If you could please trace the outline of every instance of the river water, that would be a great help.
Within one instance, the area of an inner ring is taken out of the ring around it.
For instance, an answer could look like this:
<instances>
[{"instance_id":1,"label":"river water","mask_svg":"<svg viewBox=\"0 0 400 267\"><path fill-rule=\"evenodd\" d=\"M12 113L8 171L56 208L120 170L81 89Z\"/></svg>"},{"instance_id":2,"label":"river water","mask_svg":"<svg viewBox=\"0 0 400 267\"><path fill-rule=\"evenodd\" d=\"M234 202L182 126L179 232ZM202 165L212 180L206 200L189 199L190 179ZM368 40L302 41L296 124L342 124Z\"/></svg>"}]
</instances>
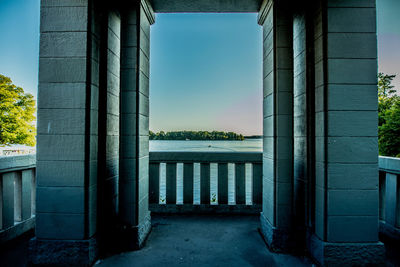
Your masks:
<instances>
[{"instance_id":1,"label":"river water","mask_svg":"<svg viewBox=\"0 0 400 267\"><path fill-rule=\"evenodd\" d=\"M151 140L149 146L150 151L179 151L212 152L251 152L262 152L262 139L247 139L242 141L197 141L165 140Z\"/></svg>"}]
</instances>

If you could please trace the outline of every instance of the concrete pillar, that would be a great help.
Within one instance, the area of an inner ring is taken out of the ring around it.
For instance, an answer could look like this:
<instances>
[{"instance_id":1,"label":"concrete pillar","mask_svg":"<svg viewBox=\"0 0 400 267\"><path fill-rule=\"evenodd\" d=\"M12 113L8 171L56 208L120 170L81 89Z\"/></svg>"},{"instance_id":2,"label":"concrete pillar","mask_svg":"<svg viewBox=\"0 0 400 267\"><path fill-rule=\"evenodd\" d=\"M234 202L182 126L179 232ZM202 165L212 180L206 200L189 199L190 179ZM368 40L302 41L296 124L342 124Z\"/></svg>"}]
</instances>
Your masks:
<instances>
[{"instance_id":1,"label":"concrete pillar","mask_svg":"<svg viewBox=\"0 0 400 267\"><path fill-rule=\"evenodd\" d=\"M264 98L263 105L264 126L263 141L263 206L261 217L262 232L270 248L275 251L286 251L293 248L292 236L292 204L293 198L292 194L293 180L293 68L292 17L289 4L284 1L277 1L269 0L263 2L259 16L259 24L263 26L264 65L263 70L263 94Z\"/></svg>"},{"instance_id":2,"label":"concrete pillar","mask_svg":"<svg viewBox=\"0 0 400 267\"><path fill-rule=\"evenodd\" d=\"M293 200L295 232L296 243L299 249L304 248L306 228L309 220L309 214L308 214L310 202L309 196L310 178L312 171L310 167L311 155L310 151L312 141L309 137L313 136L312 129L308 126L312 123L310 115L310 95L309 88L312 84L309 78L310 70L307 65L309 59L308 55L307 38L310 33L307 28L307 15L303 3L294 8L293 19L293 142Z\"/></svg>"},{"instance_id":3,"label":"concrete pillar","mask_svg":"<svg viewBox=\"0 0 400 267\"><path fill-rule=\"evenodd\" d=\"M313 257L323 265L353 265L383 264L384 256L384 246L378 240L378 154L377 131L377 80L376 13L374 0L360 1L318 0L314 9L315 84L315 135L316 157L315 222L314 233L308 240L309 249Z\"/></svg>"},{"instance_id":4,"label":"concrete pillar","mask_svg":"<svg viewBox=\"0 0 400 267\"><path fill-rule=\"evenodd\" d=\"M154 14L151 7L147 1L141 1L124 7L122 13L122 26L121 90L121 135L120 140L121 144L120 157L120 197L119 208L122 227L121 240L124 249L137 249L143 246L145 240L151 229L150 213L148 209L149 157L149 68L150 46L150 25L154 23Z\"/></svg>"},{"instance_id":5,"label":"concrete pillar","mask_svg":"<svg viewBox=\"0 0 400 267\"><path fill-rule=\"evenodd\" d=\"M91 1L59 1L41 0L41 11L39 75L39 87L37 147L37 173L36 237L31 240L30 247L31 260L35 264L91 265L97 256L96 231L97 135L98 87L98 53L96 49L97 33L94 25L96 16Z\"/></svg>"},{"instance_id":6,"label":"concrete pillar","mask_svg":"<svg viewBox=\"0 0 400 267\"><path fill-rule=\"evenodd\" d=\"M119 181L120 121L120 69L121 47L121 19L119 9L111 4L100 6L100 21L98 25L100 29L100 45L99 47L100 61L99 100L99 118L98 127L99 131L98 148L99 167L98 178L98 222L99 230L98 236L101 254L116 249L118 222Z\"/></svg>"}]
</instances>

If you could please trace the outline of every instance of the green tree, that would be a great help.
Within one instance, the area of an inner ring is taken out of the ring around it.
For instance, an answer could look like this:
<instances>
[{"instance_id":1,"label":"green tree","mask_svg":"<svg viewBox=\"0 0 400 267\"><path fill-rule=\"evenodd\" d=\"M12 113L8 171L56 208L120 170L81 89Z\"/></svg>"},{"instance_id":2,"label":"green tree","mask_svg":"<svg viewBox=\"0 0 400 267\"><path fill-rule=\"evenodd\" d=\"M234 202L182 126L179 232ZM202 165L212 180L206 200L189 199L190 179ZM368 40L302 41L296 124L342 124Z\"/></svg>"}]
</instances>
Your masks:
<instances>
[{"instance_id":1,"label":"green tree","mask_svg":"<svg viewBox=\"0 0 400 267\"><path fill-rule=\"evenodd\" d=\"M35 110L35 102L31 94L26 94L22 88L13 84L11 79L0 74L0 146L3 146L15 144L22 144L31 146L35 145L36 141L35 137L36 133L36 128L34 122L35 118L34 114Z\"/></svg>"},{"instance_id":2,"label":"green tree","mask_svg":"<svg viewBox=\"0 0 400 267\"><path fill-rule=\"evenodd\" d=\"M391 85L392 81L396 76L394 75L387 75L379 72L378 77L378 96L379 100L378 107L378 112L379 120L378 125L379 147L379 151L380 155L400 157L400 97L396 93L395 87Z\"/></svg>"},{"instance_id":3,"label":"green tree","mask_svg":"<svg viewBox=\"0 0 400 267\"><path fill-rule=\"evenodd\" d=\"M245 139L243 135L232 132L212 131L211 133L207 131L179 131L165 132L161 131L156 133L149 131L149 136L150 140L243 140Z\"/></svg>"}]
</instances>

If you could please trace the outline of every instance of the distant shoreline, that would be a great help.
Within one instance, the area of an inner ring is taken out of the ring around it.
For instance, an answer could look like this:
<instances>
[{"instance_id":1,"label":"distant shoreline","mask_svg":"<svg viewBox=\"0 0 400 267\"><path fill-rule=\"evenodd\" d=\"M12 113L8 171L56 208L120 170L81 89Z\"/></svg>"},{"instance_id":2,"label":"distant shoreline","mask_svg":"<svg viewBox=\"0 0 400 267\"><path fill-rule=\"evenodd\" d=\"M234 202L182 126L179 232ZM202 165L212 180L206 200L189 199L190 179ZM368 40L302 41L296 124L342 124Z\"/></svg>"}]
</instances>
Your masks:
<instances>
[{"instance_id":1,"label":"distant shoreline","mask_svg":"<svg viewBox=\"0 0 400 267\"><path fill-rule=\"evenodd\" d=\"M250 138L244 137L244 140L189 140L191 139L187 140L184 140L180 139L176 140L172 139L164 140L151 139L148 141L206 141L204 142L209 141L238 141L255 140L262 140L262 137Z\"/></svg>"},{"instance_id":2,"label":"distant shoreline","mask_svg":"<svg viewBox=\"0 0 400 267\"><path fill-rule=\"evenodd\" d=\"M202 141L218 140L216 141L233 140L242 141L246 138L242 135L234 132L212 131L191 131L186 130L182 131L174 131L168 132L160 131L155 133L149 130L149 140L195 140L199 141L204 140Z\"/></svg>"}]
</instances>

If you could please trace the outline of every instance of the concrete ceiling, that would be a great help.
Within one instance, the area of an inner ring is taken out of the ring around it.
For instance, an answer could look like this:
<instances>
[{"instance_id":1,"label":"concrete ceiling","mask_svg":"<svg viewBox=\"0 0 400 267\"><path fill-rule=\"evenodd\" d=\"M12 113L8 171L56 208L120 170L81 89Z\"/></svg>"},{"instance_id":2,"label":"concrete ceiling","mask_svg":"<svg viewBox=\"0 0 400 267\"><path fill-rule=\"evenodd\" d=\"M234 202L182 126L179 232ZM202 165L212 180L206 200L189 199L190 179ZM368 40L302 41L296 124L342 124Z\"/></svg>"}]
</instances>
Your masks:
<instances>
[{"instance_id":1,"label":"concrete ceiling","mask_svg":"<svg viewBox=\"0 0 400 267\"><path fill-rule=\"evenodd\" d=\"M261 6L262 0L148 0L151 2L154 12L165 13L188 12L186 13L197 12L258 12Z\"/></svg>"}]
</instances>

